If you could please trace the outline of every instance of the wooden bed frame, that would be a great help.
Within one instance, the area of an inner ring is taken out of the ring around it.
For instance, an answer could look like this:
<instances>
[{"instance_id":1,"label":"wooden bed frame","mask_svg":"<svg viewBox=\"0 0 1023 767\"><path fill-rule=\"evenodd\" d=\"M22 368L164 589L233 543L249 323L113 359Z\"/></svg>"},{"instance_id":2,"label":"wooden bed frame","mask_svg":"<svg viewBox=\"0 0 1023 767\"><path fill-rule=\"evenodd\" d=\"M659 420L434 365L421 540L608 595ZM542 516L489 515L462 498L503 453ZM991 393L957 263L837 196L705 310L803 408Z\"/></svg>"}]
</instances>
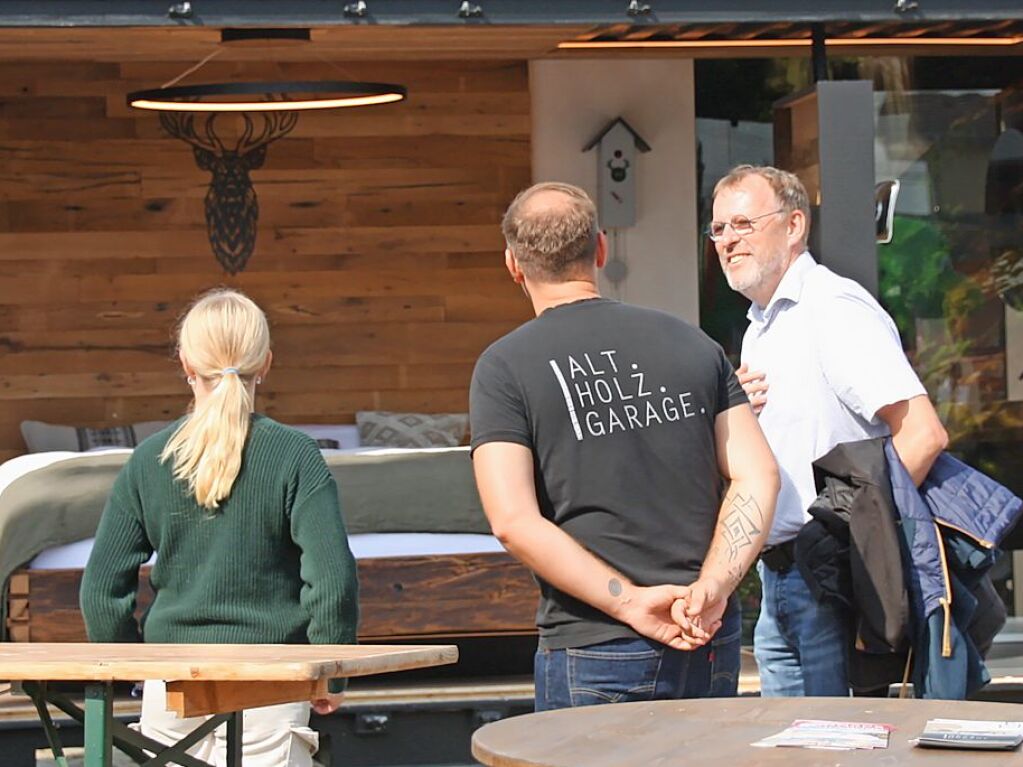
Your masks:
<instances>
[{"instance_id":1,"label":"wooden bed frame","mask_svg":"<svg viewBox=\"0 0 1023 767\"><path fill-rule=\"evenodd\" d=\"M360 587L360 642L463 637L534 635L537 587L529 571L506 553L477 553L471 554L367 558L358 560ZM7 600L7 635L10 642L87 642L78 602L82 569L41 570L19 569L10 577ZM138 603L142 609L153 599L148 580L149 568L143 568Z\"/></svg>"}]
</instances>

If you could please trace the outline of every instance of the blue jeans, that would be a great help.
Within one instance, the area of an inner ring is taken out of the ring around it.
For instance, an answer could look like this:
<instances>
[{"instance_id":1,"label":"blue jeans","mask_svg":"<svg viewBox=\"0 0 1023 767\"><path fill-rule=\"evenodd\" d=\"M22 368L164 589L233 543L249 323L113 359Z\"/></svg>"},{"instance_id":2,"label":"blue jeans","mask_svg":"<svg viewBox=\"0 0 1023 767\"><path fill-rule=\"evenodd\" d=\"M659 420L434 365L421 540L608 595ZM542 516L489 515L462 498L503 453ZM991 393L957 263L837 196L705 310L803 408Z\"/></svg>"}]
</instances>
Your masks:
<instances>
[{"instance_id":1,"label":"blue jeans","mask_svg":"<svg viewBox=\"0 0 1023 767\"><path fill-rule=\"evenodd\" d=\"M757 569L762 582L761 612L754 632L754 653L758 664L762 696L849 696L847 655L850 625L847 613L839 604L817 602L795 566L781 573L773 571L760 562Z\"/></svg>"},{"instance_id":2,"label":"blue jeans","mask_svg":"<svg viewBox=\"0 0 1023 767\"><path fill-rule=\"evenodd\" d=\"M735 696L737 690L740 660L741 618L737 599L733 595L719 630L708 644L694 651L679 651L645 638L621 639L575 648L537 651L534 663L536 711L609 703L687 698Z\"/></svg>"}]
</instances>

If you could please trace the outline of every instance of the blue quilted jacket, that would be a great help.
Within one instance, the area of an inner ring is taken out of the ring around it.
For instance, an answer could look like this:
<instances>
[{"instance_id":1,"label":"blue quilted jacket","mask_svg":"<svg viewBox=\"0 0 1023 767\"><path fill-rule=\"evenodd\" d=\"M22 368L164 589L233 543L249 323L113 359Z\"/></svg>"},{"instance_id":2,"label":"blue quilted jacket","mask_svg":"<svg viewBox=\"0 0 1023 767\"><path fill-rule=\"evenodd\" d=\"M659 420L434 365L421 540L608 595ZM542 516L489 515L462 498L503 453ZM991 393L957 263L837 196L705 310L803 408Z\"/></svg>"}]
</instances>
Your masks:
<instances>
[{"instance_id":1,"label":"blue quilted jacket","mask_svg":"<svg viewBox=\"0 0 1023 767\"><path fill-rule=\"evenodd\" d=\"M884 445L896 509L901 521L900 529L909 559L904 568L913 616L914 686L918 697L953 699L964 699L991 680L980 653L964 629L972 621L976 602L970 592L998 556L997 544L1019 519L1023 501L994 480L945 453L938 458L923 485L918 490L897 455L889 438Z\"/></svg>"}]
</instances>

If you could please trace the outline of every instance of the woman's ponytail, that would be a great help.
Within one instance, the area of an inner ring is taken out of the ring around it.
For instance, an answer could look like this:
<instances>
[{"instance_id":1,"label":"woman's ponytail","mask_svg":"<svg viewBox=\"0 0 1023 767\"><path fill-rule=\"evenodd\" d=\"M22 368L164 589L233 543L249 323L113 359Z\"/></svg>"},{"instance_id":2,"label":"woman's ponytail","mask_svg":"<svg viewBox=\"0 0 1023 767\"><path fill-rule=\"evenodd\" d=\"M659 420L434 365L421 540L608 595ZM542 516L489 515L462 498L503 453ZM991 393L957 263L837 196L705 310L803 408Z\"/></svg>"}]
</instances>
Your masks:
<instances>
[{"instance_id":1,"label":"woman's ponytail","mask_svg":"<svg viewBox=\"0 0 1023 767\"><path fill-rule=\"evenodd\" d=\"M206 294L193 305L182 323L179 334L179 353L197 375L213 387L206 396L198 400L184 421L167 443L161 455L161 461L172 460L174 477L187 483L190 492L201 506L214 509L229 495L240 470L253 404L249 381L263 369L269 354L269 332L265 316L256 304L239 292L222 290Z\"/></svg>"}]
</instances>

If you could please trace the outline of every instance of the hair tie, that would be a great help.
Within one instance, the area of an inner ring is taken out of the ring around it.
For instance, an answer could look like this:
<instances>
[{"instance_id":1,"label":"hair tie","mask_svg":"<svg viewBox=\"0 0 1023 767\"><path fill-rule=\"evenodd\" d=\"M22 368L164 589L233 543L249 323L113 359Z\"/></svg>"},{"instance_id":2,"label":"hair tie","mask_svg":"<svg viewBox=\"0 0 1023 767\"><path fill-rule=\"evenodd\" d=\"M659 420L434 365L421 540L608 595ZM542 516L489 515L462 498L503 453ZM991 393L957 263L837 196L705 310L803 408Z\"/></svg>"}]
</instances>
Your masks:
<instances>
[{"instance_id":1,"label":"hair tie","mask_svg":"<svg viewBox=\"0 0 1023 767\"><path fill-rule=\"evenodd\" d=\"M221 375L224 376L231 374L240 375L239 370L234 367L226 367L221 371Z\"/></svg>"}]
</instances>

